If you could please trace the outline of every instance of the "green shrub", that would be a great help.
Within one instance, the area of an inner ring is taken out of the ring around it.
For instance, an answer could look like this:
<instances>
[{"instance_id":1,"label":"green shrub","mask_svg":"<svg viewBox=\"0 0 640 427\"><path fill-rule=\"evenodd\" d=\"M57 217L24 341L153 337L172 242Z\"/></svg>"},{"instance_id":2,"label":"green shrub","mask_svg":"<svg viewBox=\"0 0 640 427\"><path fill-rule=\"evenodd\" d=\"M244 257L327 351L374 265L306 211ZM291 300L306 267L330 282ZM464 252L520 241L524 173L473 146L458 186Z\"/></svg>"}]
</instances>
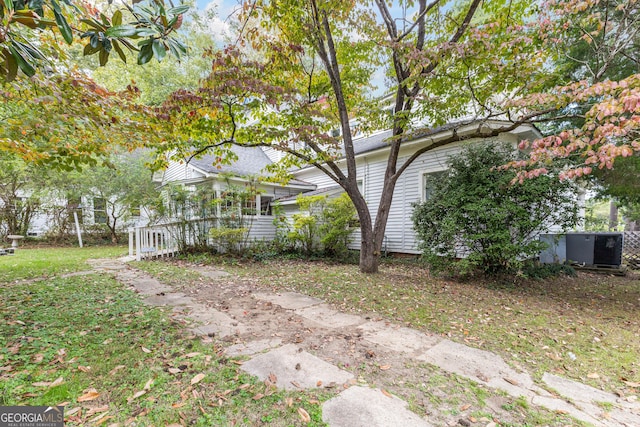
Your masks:
<instances>
[{"instance_id":1,"label":"green shrub","mask_svg":"<svg viewBox=\"0 0 640 427\"><path fill-rule=\"evenodd\" d=\"M216 245L223 249L224 252L233 253L241 253L244 248L249 230L248 228L234 228L220 227L218 228L211 228L209 231L209 236Z\"/></svg>"},{"instance_id":2,"label":"green shrub","mask_svg":"<svg viewBox=\"0 0 640 427\"><path fill-rule=\"evenodd\" d=\"M538 234L546 231L553 225L565 230L574 227L578 220L577 206L574 194L575 190L571 182L558 180L553 174L527 180L521 184L512 184L515 174L514 170L503 170L494 167L518 159L512 146L491 144L481 145L477 144L467 148L459 155L450 159L448 170L427 180L428 200L414 206L413 221L425 259L433 270L461 275L517 273L526 260L536 257L544 246L538 239Z\"/></svg>"},{"instance_id":3,"label":"green shrub","mask_svg":"<svg viewBox=\"0 0 640 427\"><path fill-rule=\"evenodd\" d=\"M346 193L342 193L340 196L329 201L323 211L322 225L320 226L322 236L321 239L325 254L329 256L342 259L346 257L349 252L348 245L354 229L357 225L357 216L355 208L351 200Z\"/></svg>"}]
</instances>

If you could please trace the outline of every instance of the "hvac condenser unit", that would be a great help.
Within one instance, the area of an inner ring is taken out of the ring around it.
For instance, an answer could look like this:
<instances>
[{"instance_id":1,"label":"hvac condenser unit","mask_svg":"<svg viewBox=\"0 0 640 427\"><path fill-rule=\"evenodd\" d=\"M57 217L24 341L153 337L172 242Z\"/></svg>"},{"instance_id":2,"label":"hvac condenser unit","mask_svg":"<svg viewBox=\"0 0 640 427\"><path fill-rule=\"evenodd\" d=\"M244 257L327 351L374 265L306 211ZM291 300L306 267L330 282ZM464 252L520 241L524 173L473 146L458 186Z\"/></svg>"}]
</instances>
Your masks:
<instances>
[{"instance_id":1,"label":"hvac condenser unit","mask_svg":"<svg viewBox=\"0 0 640 427\"><path fill-rule=\"evenodd\" d=\"M540 261L543 263L567 262L583 266L608 267L619 267L622 263L622 257L623 233L568 233L566 234L545 234L540 236L541 240L547 243L550 246L540 254Z\"/></svg>"}]
</instances>

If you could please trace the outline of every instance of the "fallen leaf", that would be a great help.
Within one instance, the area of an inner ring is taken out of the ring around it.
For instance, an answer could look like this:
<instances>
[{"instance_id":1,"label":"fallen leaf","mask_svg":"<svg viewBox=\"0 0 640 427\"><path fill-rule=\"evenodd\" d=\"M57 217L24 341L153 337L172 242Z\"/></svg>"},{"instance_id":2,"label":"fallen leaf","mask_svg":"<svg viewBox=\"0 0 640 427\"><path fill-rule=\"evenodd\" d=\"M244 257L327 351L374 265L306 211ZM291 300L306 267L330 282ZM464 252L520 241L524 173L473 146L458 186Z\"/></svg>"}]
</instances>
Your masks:
<instances>
[{"instance_id":1,"label":"fallen leaf","mask_svg":"<svg viewBox=\"0 0 640 427\"><path fill-rule=\"evenodd\" d=\"M66 409L65 412L65 417L67 416L71 416L75 414L81 410L83 408L79 407L75 407L67 411Z\"/></svg>"},{"instance_id":2,"label":"fallen leaf","mask_svg":"<svg viewBox=\"0 0 640 427\"><path fill-rule=\"evenodd\" d=\"M185 402L177 402L179 403L175 403L171 405L173 409L174 408L179 408L185 405Z\"/></svg>"},{"instance_id":3,"label":"fallen leaf","mask_svg":"<svg viewBox=\"0 0 640 427\"><path fill-rule=\"evenodd\" d=\"M34 363L39 363L43 361L44 357L44 355L39 353L33 356L34 358Z\"/></svg>"},{"instance_id":4,"label":"fallen leaf","mask_svg":"<svg viewBox=\"0 0 640 427\"><path fill-rule=\"evenodd\" d=\"M321 387L322 386L322 382L323 381L319 380L316 385L317 387Z\"/></svg>"},{"instance_id":5,"label":"fallen leaf","mask_svg":"<svg viewBox=\"0 0 640 427\"><path fill-rule=\"evenodd\" d=\"M152 380L154 379L150 379L150 381L149 379L143 388L145 390L150 390L151 386L152 386L154 381Z\"/></svg>"},{"instance_id":6,"label":"fallen leaf","mask_svg":"<svg viewBox=\"0 0 640 427\"><path fill-rule=\"evenodd\" d=\"M134 395L126 400L128 401L126 402L130 403L134 400L146 394L147 390L141 390L137 392Z\"/></svg>"},{"instance_id":7,"label":"fallen leaf","mask_svg":"<svg viewBox=\"0 0 640 427\"><path fill-rule=\"evenodd\" d=\"M307 411L304 408L300 407L299 407L297 411L301 419L304 423L309 423L311 420L311 418Z\"/></svg>"},{"instance_id":8,"label":"fallen leaf","mask_svg":"<svg viewBox=\"0 0 640 427\"><path fill-rule=\"evenodd\" d=\"M151 353L151 350L143 346L141 346L142 351L146 353Z\"/></svg>"},{"instance_id":9,"label":"fallen leaf","mask_svg":"<svg viewBox=\"0 0 640 427\"><path fill-rule=\"evenodd\" d=\"M232 360L232 364L233 363L237 365L242 365L244 362L241 360Z\"/></svg>"},{"instance_id":10,"label":"fallen leaf","mask_svg":"<svg viewBox=\"0 0 640 427\"><path fill-rule=\"evenodd\" d=\"M180 369L176 368L168 368L168 372L172 374L176 374L182 372Z\"/></svg>"},{"instance_id":11,"label":"fallen leaf","mask_svg":"<svg viewBox=\"0 0 640 427\"><path fill-rule=\"evenodd\" d=\"M107 405L103 405L105 406L91 408L86 414L87 415L84 415L88 417L98 413L105 412L109 410L109 406Z\"/></svg>"},{"instance_id":12,"label":"fallen leaf","mask_svg":"<svg viewBox=\"0 0 640 427\"><path fill-rule=\"evenodd\" d=\"M114 416L110 415L111 416L107 416L107 413L104 413L99 415L92 420L89 421L89 422L94 424L95 425L100 425L109 420L110 419L114 418Z\"/></svg>"},{"instance_id":13,"label":"fallen leaf","mask_svg":"<svg viewBox=\"0 0 640 427\"><path fill-rule=\"evenodd\" d=\"M639 382L623 381L626 386L633 388L638 388L640 387L640 383Z\"/></svg>"},{"instance_id":14,"label":"fallen leaf","mask_svg":"<svg viewBox=\"0 0 640 427\"><path fill-rule=\"evenodd\" d=\"M389 392L384 389L381 389L381 392L386 396L390 398L393 396L389 393Z\"/></svg>"},{"instance_id":15,"label":"fallen leaf","mask_svg":"<svg viewBox=\"0 0 640 427\"><path fill-rule=\"evenodd\" d=\"M194 377L191 380L190 384L193 385L197 384L198 383L203 379L205 378L205 374L201 373L199 374L198 374Z\"/></svg>"},{"instance_id":16,"label":"fallen leaf","mask_svg":"<svg viewBox=\"0 0 640 427\"><path fill-rule=\"evenodd\" d=\"M274 373L270 373L268 377L268 379L271 383L276 384L277 382L277 377Z\"/></svg>"},{"instance_id":17,"label":"fallen leaf","mask_svg":"<svg viewBox=\"0 0 640 427\"><path fill-rule=\"evenodd\" d=\"M165 427L184 427L180 424L175 423L171 424L170 424Z\"/></svg>"},{"instance_id":18,"label":"fallen leaf","mask_svg":"<svg viewBox=\"0 0 640 427\"><path fill-rule=\"evenodd\" d=\"M126 367L125 365L119 365L115 367L109 372L109 375L113 375L118 371Z\"/></svg>"},{"instance_id":19,"label":"fallen leaf","mask_svg":"<svg viewBox=\"0 0 640 427\"><path fill-rule=\"evenodd\" d=\"M293 398L289 397L285 399L285 404L286 402L287 407L291 407L293 404Z\"/></svg>"},{"instance_id":20,"label":"fallen leaf","mask_svg":"<svg viewBox=\"0 0 640 427\"><path fill-rule=\"evenodd\" d=\"M519 384L520 383L516 380L506 377L502 379L506 380L505 381L513 385L518 386Z\"/></svg>"},{"instance_id":21,"label":"fallen leaf","mask_svg":"<svg viewBox=\"0 0 640 427\"><path fill-rule=\"evenodd\" d=\"M301 387L299 383L295 381L291 381L290 383L297 388L301 388Z\"/></svg>"},{"instance_id":22,"label":"fallen leaf","mask_svg":"<svg viewBox=\"0 0 640 427\"><path fill-rule=\"evenodd\" d=\"M101 395L95 389L91 389L84 394L82 395L77 398L77 402L81 402L90 401L95 399L99 397Z\"/></svg>"},{"instance_id":23,"label":"fallen leaf","mask_svg":"<svg viewBox=\"0 0 640 427\"><path fill-rule=\"evenodd\" d=\"M38 387L48 387L53 383L49 382L35 382L31 384L33 385L31 386Z\"/></svg>"},{"instance_id":24,"label":"fallen leaf","mask_svg":"<svg viewBox=\"0 0 640 427\"><path fill-rule=\"evenodd\" d=\"M263 398L264 396L265 395L261 393L257 393L259 394L254 395L252 399L255 400L259 400Z\"/></svg>"},{"instance_id":25,"label":"fallen leaf","mask_svg":"<svg viewBox=\"0 0 640 427\"><path fill-rule=\"evenodd\" d=\"M50 387L54 387L59 385L63 383L64 381L63 377L62 376L54 380L50 385Z\"/></svg>"},{"instance_id":26,"label":"fallen leaf","mask_svg":"<svg viewBox=\"0 0 640 427\"><path fill-rule=\"evenodd\" d=\"M184 356L187 358L192 358L201 354L200 352L192 352L187 354Z\"/></svg>"},{"instance_id":27,"label":"fallen leaf","mask_svg":"<svg viewBox=\"0 0 640 427\"><path fill-rule=\"evenodd\" d=\"M84 366L80 365L76 368L80 371L86 373L88 373L90 370L91 369L90 366Z\"/></svg>"},{"instance_id":28,"label":"fallen leaf","mask_svg":"<svg viewBox=\"0 0 640 427\"><path fill-rule=\"evenodd\" d=\"M467 404L463 405L460 409L461 411L465 411L471 407L471 405L470 404Z\"/></svg>"},{"instance_id":29,"label":"fallen leaf","mask_svg":"<svg viewBox=\"0 0 640 427\"><path fill-rule=\"evenodd\" d=\"M599 374L594 372L595 373L589 373L587 376L587 378L593 379L597 379L600 378Z\"/></svg>"},{"instance_id":30,"label":"fallen leaf","mask_svg":"<svg viewBox=\"0 0 640 427\"><path fill-rule=\"evenodd\" d=\"M389 365L382 365L378 367L380 368L378 369L385 371L390 369L392 367Z\"/></svg>"}]
</instances>

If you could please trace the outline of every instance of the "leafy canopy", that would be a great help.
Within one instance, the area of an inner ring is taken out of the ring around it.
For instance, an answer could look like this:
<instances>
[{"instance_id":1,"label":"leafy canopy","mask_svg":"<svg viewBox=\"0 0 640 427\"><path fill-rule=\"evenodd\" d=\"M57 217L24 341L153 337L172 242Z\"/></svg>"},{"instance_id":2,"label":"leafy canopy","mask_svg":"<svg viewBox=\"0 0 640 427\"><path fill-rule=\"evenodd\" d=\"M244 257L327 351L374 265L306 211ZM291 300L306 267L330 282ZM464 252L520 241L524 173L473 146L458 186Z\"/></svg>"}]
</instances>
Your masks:
<instances>
[{"instance_id":1,"label":"leafy canopy","mask_svg":"<svg viewBox=\"0 0 640 427\"><path fill-rule=\"evenodd\" d=\"M56 38L59 33L67 44L72 44L77 36L85 41L83 55L98 55L100 65L105 65L113 51L126 63L126 50L137 52L137 64L148 63L154 56L160 61L169 53L178 57L186 53L186 46L174 36L182 24L183 14L189 10L189 6L184 4L167 7L163 0L133 1L131 6L126 1L108 15L87 3L73 3L69 0L60 1L56 0L5 0L0 3L0 79L7 81L13 81L20 71L29 77L34 76L38 67L63 53Z\"/></svg>"}]
</instances>

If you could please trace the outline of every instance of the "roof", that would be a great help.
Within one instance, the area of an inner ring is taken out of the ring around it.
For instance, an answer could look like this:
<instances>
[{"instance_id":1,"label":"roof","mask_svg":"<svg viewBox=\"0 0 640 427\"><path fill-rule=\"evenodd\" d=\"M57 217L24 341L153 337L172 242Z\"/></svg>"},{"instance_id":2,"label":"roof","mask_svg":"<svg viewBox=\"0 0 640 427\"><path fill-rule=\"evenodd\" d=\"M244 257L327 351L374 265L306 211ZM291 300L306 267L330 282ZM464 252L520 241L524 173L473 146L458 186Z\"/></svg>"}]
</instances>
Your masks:
<instances>
[{"instance_id":1,"label":"roof","mask_svg":"<svg viewBox=\"0 0 640 427\"><path fill-rule=\"evenodd\" d=\"M498 120L487 121L467 119L449 123L433 128L422 128L402 137L407 142L414 141L426 137L435 136L441 133L468 126L483 125L488 125L502 123L506 122ZM389 139L393 135L392 130L388 130L368 136L354 139L353 141L355 154L362 154L389 146ZM534 126L534 132L539 132ZM344 151L341 153L344 155Z\"/></svg>"},{"instance_id":2,"label":"roof","mask_svg":"<svg viewBox=\"0 0 640 427\"><path fill-rule=\"evenodd\" d=\"M300 194L306 197L309 196L314 196L319 195L328 194L339 191L343 191L342 187L338 185L333 185L335 186L326 187L319 189L302 193ZM276 199L280 202L284 202L284 203L288 202L295 201L298 195L290 195L292 196L287 196Z\"/></svg>"},{"instance_id":3,"label":"roof","mask_svg":"<svg viewBox=\"0 0 640 427\"><path fill-rule=\"evenodd\" d=\"M239 177L259 174L267 166L273 162L268 157L264 152L261 147L248 147L233 145L231 151L237 156L237 160L229 164L221 164L216 161L217 156L211 155L205 155L199 158L193 158L188 164L208 174L214 174L229 173ZM314 187L316 185L299 179L291 179L288 183L292 185L310 186Z\"/></svg>"},{"instance_id":4,"label":"roof","mask_svg":"<svg viewBox=\"0 0 640 427\"><path fill-rule=\"evenodd\" d=\"M258 173L268 165L272 163L271 161L260 147L244 147L233 145L231 151L237 156L237 160L229 164L217 164L215 155L206 155L200 158L194 158L189 162L192 166L196 167L206 173L230 173L241 176L254 175Z\"/></svg>"}]
</instances>

